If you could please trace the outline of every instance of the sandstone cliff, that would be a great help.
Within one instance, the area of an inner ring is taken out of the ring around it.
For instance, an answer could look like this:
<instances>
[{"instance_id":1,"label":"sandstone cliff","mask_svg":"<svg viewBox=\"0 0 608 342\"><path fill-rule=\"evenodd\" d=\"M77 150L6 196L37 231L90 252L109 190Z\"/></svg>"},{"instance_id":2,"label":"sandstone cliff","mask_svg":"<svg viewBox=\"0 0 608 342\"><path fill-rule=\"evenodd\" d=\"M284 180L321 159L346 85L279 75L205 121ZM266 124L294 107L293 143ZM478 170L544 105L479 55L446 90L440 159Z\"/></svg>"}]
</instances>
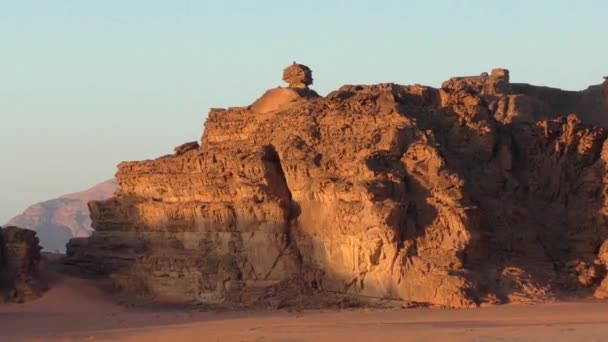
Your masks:
<instances>
[{"instance_id":1,"label":"sandstone cliff","mask_svg":"<svg viewBox=\"0 0 608 342\"><path fill-rule=\"evenodd\" d=\"M5 302L22 302L34 299L40 296L44 288L43 282L39 279L38 266L41 258L39 242L35 232L30 230L10 226L0 229L0 303Z\"/></svg>"},{"instance_id":2,"label":"sandstone cliff","mask_svg":"<svg viewBox=\"0 0 608 342\"><path fill-rule=\"evenodd\" d=\"M66 243L73 237L84 237L89 236L92 231L90 217L87 202L94 200L102 200L110 198L117 188L117 183L113 180L108 180L82 192L64 195L58 198L34 204L26 209L24 212L12 218L7 224L26 228L34 230L38 233L42 247L46 250L64 252Z\"/></svg>"},{"instance_id":3,"label":"sandstone cliff","mask_svg":"<svg viewBox=\"0 0 608 342\"><path fill-rule=\"evenodd\" d=\"M160 300L253 304L288 292L309 297L327 293L348 294L363 298L384 298L452 307L467 307L488 303L548 301L561 296L586 296L608 290L606 245L608 131L585 123L607 124L608 82L577 93L510 83L508 70L497 69L479 76L451 78L439 89L418 85L379 84L362 86L346 85L322 98L308 88L313 77L297 65L284 71L290 87L270 90L249 107L210 110L201 143L188 143L176 149L176 153L153 160L120 163L116 177L120 189L112 199L89 203L95 231L90 238L72 240L68 248L68 263L88 272L110 275L119 290Z\"/></svg>"}]
</instances>

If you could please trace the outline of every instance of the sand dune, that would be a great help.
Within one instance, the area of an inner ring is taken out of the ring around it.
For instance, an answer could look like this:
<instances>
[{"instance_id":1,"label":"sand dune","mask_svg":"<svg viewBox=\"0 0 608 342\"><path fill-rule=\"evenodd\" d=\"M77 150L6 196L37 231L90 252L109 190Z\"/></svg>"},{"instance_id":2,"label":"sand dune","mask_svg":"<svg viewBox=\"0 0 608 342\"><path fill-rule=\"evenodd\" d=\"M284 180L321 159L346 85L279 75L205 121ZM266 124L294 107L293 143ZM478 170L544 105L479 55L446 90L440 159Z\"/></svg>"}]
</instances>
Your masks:
<instances>
[{"instance_id":1,"label":"sand dune","mask_svg":"<svg viewBox=\"0 0 608 342\"><path fill-rule=\"evenodd\" d=\"M608 302L586 302L548 304L533 306L508 305L476 309L452 309L368 310L364 309L293 312L280 311L264 312L231 312L227 313L203 312L175 308L133 309L117 305L105 291L103 283L55 275L52 279L52 289L39 300L19 305L0 306L0 325L1 341L178 341L369 341L381 339L388 341L608 341Z\"/></svg>"}]
</instances>

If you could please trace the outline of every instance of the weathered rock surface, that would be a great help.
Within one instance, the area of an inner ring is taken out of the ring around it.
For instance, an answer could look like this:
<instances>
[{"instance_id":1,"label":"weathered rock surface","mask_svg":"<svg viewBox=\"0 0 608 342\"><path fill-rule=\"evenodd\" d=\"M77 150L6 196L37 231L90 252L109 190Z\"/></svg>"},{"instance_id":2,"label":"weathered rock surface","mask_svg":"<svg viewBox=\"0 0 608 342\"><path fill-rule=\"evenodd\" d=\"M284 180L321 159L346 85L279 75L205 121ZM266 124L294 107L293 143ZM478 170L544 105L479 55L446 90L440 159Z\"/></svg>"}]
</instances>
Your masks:
<instances>
[{"instance_id":1,"label":"weathered rock surface","mask_svg":"<svg viewBox=\"0 0 608 342\"><path fill-rule=\"evenodd\" d=\"M43 283L39 277L38 266L41 258L39 242L34 231L11 226L4 228L0 229L0 302L22 302L34 299L40 296L44 289Z\"/></svg>"},{"instance_id":2,"label":"weathered rock surface","mask_svg":"<svg viewBox=\"0 0 608 342\"><path fill-rule=\"evenodd\" d=\"M364 86L346 85L324 97L302 95L293 89L276 88L248 107L211 110L199 148L178 149L176 154L153 160L120 163L116 177L120 189L112 199L89 203L95 231L89 239L73 240L68 247L68 263L96 273L111 275L117 287L128 293L169 301L227 302L247 305L278 296L291 287L290 296L339 293L368 298L384 298L452 307L469 307L484 303L547 301L557 297L599 294L608 289L606 246L608 131L584 122L604 123L608 96L600 85L578 93L510 83L508 70L498 69L480 76L449 79L438 89L417 85L380 84Z\"/></svg>"},{"instance_id":3,"label":"weathered rock surface","mask_svg":"<svg viewBox=\"0 0 608 342\"><path fill-rule=\"evenodd\" d=\"M29 207L22 213L10 219L7 225L12 225L34 230L37 232L42 246L46 251L57 251L64 252L66 243L73 237L85 237L90 235L92 231L90 216L87 203L93 200L101 200L110 198L118 186L114 180L108 180L82 192L64 195L58 198L38 203Z\"/></svg>"}]
</instances>

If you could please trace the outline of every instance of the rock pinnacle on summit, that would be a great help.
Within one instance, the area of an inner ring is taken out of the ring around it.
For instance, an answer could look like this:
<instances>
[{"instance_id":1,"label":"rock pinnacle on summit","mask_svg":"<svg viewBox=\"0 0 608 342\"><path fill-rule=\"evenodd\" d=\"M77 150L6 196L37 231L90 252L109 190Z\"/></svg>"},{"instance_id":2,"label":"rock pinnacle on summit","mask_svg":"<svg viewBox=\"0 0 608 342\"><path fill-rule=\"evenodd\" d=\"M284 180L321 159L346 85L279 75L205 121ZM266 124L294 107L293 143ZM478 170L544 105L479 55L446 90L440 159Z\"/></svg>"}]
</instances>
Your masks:
<instances>
[{"instance_id":1,"label":"rock pinnacle on summit","mask_svg":"<svg viewBox=\"0 0 608 342\"><path fill-rule=\"evenodd\" d=\"M293 64L284 69L283 74L283 80L288 83L290 88L294 88L299 89L306 88L313 83L312 71L307 65L299 64L294 61Z\"/></svg>"}]
</instances>

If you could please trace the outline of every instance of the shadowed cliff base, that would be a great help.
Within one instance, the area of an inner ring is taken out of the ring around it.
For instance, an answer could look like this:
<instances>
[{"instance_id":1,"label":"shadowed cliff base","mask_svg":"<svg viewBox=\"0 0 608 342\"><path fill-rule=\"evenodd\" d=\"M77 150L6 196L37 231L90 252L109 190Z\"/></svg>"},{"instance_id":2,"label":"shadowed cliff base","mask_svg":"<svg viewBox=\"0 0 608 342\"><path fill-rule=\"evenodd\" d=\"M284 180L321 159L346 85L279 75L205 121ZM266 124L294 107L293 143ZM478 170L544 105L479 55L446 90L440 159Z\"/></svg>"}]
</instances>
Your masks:
<instances>
[{"instance_id":1,"label":"shadowed cliff base","mask_svg":"<svg viewBox=\"0 0 608 342\"><path fill-rule=\"evenodd\" d=\"M210 111L201 144L189 143L178 147L175 154L153 160L120 163L116 177L120 189L112 199L89 203L95 233L88 239L73 240L68 246L68 264L85 271L110 276L120 292L162 302L193 302L242 306L268 305L273 307L328 300L328 295L396 300L415 305L462 307L511 302L544 302L562 298L604 296L606 289L606 188L607 134L605 128L590 126L585 122L601 123L607 115L607 82L578 93L510 83L508 70L497 69L479 76L451 78L438 89L417 85L382 84L365 86L346 85L322 98L307 87L313 82L309 68L296 64L285 70L291 88L277 88L266 93L251 106Z\"/></svg>"}]
</instances>

